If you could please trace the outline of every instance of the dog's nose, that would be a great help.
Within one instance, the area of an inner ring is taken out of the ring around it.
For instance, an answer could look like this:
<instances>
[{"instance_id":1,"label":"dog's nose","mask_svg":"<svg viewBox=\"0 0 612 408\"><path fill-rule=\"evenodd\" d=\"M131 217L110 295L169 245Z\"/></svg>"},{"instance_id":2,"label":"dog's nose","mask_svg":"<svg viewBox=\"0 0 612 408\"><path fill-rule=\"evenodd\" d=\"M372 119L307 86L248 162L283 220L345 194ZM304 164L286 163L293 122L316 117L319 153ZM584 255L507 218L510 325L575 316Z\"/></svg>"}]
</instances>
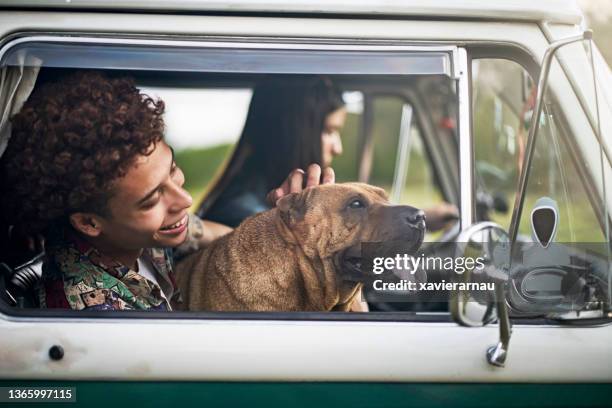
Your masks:
<instances>
[{"instance_id":1,"label":"dog's nose","mask_svg":"<svg viewBox=\"0 0 612 408\"><path fill-rule=\"evenodd\" d=\"M406 219L408 223L414 226L421 228L425 228L425 222L426 218L425 214L423 210L414 210L407 215Z\"/></svg>"}]
</instances>

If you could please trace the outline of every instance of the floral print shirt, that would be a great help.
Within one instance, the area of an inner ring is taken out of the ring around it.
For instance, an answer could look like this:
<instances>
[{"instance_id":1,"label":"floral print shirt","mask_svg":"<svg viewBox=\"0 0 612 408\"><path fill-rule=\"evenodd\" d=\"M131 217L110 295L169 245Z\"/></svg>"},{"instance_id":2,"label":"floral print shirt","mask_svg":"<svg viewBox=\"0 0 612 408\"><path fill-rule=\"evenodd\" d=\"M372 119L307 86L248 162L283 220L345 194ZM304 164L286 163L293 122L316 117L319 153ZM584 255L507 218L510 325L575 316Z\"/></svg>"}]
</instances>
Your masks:
<instances>
[{"instance_id":1,"label":"floral print shirt","mask_svg":"<svg viewBox=\"0 0 612 408\"><path fill-rule=\"evenodd\" d=\"M57 230L48 241L46 260L43 265L43 275L37 289L40 307L82 310L148 310L165 311L172 310L181 300L173 272L173 250L168 248L145 248L141 256L149 260L157 276L157 282L152 282L134 270L102 254L68 227ZM198 249L200 240L203 234L202 221L196 215L190 215L186 241L178 248L178 252L184 254Z\"/></svg>"}]
</instances>

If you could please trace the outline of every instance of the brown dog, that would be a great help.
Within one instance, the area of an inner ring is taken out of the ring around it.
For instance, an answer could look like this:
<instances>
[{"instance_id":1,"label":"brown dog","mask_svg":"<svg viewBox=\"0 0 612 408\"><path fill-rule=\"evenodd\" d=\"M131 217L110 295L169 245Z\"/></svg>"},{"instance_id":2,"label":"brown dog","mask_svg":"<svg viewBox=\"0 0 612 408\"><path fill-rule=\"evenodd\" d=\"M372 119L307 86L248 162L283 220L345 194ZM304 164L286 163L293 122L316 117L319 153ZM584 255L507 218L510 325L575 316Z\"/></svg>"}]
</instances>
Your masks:
<instances>
[{"instance_id":1,"label":"brown dog","mask_svg":"<svg viewBox=\"0 0 612 408\"><path fill-rule=\"evenodd\" d=\"M362 285L359 281L360 243L370 241L405 240L411 242L414 250L422 243L425 226L423 212L412 207L389 205L385 192L379 188L359 183L321 185L288 195L280 199L276 208L248 218L231 233L215 241L207 248L192 254L177 265L177 281L183 295L186 308L190 310L235 311L316 311L347 310L358 295Z\"/></svg>"}]
</instances>

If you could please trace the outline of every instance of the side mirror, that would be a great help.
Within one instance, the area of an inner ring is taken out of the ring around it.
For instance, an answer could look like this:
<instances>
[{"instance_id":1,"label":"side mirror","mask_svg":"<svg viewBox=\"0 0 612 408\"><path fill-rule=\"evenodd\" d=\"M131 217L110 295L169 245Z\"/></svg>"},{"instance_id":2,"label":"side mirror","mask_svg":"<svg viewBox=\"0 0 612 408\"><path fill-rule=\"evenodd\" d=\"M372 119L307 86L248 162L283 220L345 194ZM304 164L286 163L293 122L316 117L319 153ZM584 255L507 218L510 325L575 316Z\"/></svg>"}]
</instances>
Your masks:
<instances>
[{"instance_id":1,"label":"side mirror","mask_svg":"<svg viewBox=\"0 0 612 408\"><path fill-rule=\"evenodd\" d=\"M500 226L492 222L483 222L474 225L463 231L457 239L457 249L454 258L479 256L484 260L484 268L467 270L459 276L460 283L473 284L476 290L469 290L470 285L466 285L466 290L460 289L452 293L450 303L451 313L455 321L464 326L479 327L493 322L496 316L500 326L500 340L498 344L487 349L487 358L489 363L496 366L504 366L511 334L511 330L505 295L505 285L508 279L508 270L510 259L510 242L508 233ZM483 282L486 289L481 291Z\"/></svg>"},{"instance_id":2,"label":"side mirror","mask_svg":"<svg viewBox=\"0 0 612 408\"><path fill-rule=\"evenodd\" d=\"M532 234L534 241L540 244L543 248L547 248L552 241L554 241L556 235L559 218L558 212L558 207L556 203L553 199L546 197L542 197L536 201L530 217Z\"/></svg>"},{"instance_id":3,"label":"side mirror","mask_svg":"<svg viewBox=\"0 0 612 408\"><path fill-rule=\"evenodd\" d=\"M456 276L459 281L468 284L495 283L495 279L504 278L496 276L492 268L503 270L509 264L510 248L508 234L502 227L492 222L483 222L474 225L463 231L457 238L457 247L454 259L471 257L483 259L484 268L474 268ZM495 319L495 295L493 291L471 290L458 290L451 296L451 312L454 319L463 326L478 327L492 323Z\"/></svg>"}]
</instances>

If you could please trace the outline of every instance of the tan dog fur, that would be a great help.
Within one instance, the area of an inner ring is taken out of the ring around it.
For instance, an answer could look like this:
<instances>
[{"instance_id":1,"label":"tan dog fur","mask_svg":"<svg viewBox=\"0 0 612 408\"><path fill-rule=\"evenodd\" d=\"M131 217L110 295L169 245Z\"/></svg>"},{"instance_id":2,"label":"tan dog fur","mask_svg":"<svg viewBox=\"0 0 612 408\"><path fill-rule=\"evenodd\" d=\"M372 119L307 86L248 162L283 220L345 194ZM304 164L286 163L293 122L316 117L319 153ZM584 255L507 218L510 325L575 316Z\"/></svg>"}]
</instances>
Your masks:
<instances>
[{"instance_id":1,"label":"tan dog fur","mask_svg":"<svg viewBox=\"0 0 612 408\"><path fill-rule=\"evenodd\" d=\"M407 226L398 226L398 219L406 215L406 211L418 211L410 206L389 206L384 189L358 183L344 183L317 186L283 197L275 208L248 218L231 233L215 241L207 248L189 256L178 264L176 269L178 285L182 292L185 308L191 310L226 311L315 311L348 310L361 291L361 283L343 278L341 255L347 249L357 246L363 241L380 241L407 237ZM363 203L365 208L349 208L356 199Z\"/></svg>"}]
</instances>

